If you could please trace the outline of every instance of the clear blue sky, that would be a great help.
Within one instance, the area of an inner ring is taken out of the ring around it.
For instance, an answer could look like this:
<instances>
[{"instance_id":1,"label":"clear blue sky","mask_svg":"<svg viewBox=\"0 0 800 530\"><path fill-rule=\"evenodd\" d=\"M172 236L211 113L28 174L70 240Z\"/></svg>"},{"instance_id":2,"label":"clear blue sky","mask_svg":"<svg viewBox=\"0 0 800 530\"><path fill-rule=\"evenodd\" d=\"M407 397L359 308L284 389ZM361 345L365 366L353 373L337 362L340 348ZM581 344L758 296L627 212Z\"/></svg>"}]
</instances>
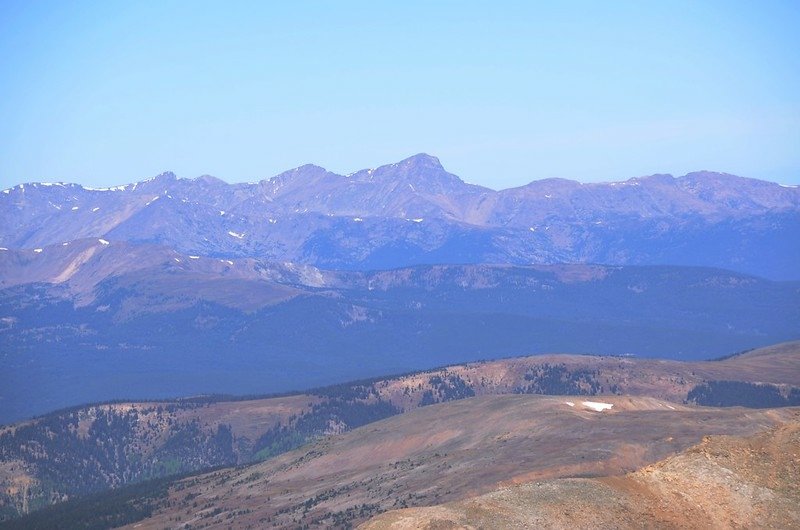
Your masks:
<instances>
[{"instance_id":1,"label":"clear blue sky","mask_svg":"<svg viewBox=\"0 0 800 530\"><path fill-rule=\"evenodd\" d=\"M342 173L396 161L420 151L438 155L445 167L468 181L500 189L555 175L585 181L614 180L659 172L679 174L703 168L790 183L800 183L800 1L486 2L314 2L28 1L0 1L0 188L35 180L62 180L94 185L126 183L169 170L187 178L210 173L231 182L257 180L308 162Z\"/></svg>"}]
</instances>

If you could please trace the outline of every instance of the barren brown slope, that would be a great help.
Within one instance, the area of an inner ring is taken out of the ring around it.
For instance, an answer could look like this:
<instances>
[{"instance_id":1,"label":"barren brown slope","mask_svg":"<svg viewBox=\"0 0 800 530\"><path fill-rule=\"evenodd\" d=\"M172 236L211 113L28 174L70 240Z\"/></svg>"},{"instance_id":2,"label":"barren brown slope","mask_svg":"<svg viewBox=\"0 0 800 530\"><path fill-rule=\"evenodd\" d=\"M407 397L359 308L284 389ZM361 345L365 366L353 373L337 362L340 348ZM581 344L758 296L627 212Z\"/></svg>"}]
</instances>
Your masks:
<instances>
[{"instance_id":1,"label":"barren brown slope","mask_svg":"<svg viewBox=\"0 0 800 530\"><path fill-rule=\"evenodd\" d=\"M751 436L711 436L686 451L624 476L592 479L563 479L528 483L467 500L431 507L399 510L380 515L360 526L365 530L489 528L796 528L800 525L800 413L796 413L790 422Z\"/></svg>"},{"instance_id":2,"label":"barren brown slope","mask_svg":"<svg viewBox=\"0 0 800 530\"><path fill-rule=\"evenodd\" d=\"M597 413L584 399L519 395L481 397L427 407L360 428L347 434L331 437L265 462L244 468L224 470L181 481L172 486L167 505L149 519L136 523L136 528L161 528L189 523L193 528L218 527L295 527L305 524L320 526L350 526L387 509L410 506L422 506L468 498L511 484L557 477L618 475L641 467L696 444L705 434L750 434L788 420L797 412L792 409L769 410L719 409L681 406L654 399L617 396L595 400L613 405L612 409Z\"/></svg>"},{"instance_id":3,"label":"barren brown slope","mask_svg":"<svg viewBox=\"0 0 800 530\"><path fill-rule=\"evenodd\" d=\"M406 409L417 406L425 392L435 389L431 379L438 377L447 382L451 377L458 378L478 395L512 393L556 393L548 390L548 382L564 383L569 389L569 394L608 394L645 395L680 403L686 400L688 392L698 384L711 380L725 380L800 386L800 341L792 341L754 350L719 361L684 362L670 360L564 354L539 355L457 365L389 379L376 383L375 387L382 398Z\"/></svg>"},{"instance_id":4,"label":"barren brown slope","mask_svg":"<svg viewBox=\"0 0 800 530\"><path fill-rule=\"evenodd\" d=\"M176 470L197 471L220 465L241 464L299 446L318 437L342 432L397 412L416 410L421 405L476 396L525 393L597 395L592 399L605 400L612 392L666 399L675 409L695 386L707 380L729 380L800 385L800 341L756 350L721 361L692 363L630 358L566 355L531 356L455 366L364 383L352 383L303 395L235 401L136 403L88 406L63 412L0 429L0 506L7 503L21 513L40 505L43 499L59 500L87 493L65 485L98 465L101 473L91 491L105 487L109 488L140 480L145 476L160 476ZM104 445L125 456L127 464L107 460L104 452L86 448L92 442L85 436L100 417L99 429L113 417L115 425L130 425L129 429ZM216 438L221 429L229 428L232 438L228 441ZM48 444L57 430L63 451ZM31 429L15 435L18 428L28 425ZM383 412L365 417L366 410ZM26 490L36 502L27 502ZM31 484L29 489L20 488L20 483ZM160 462L173 462L165 469ZM80 429L70 427L77 420ZM54 467L50 462L64 462Z\"/></svg>"}]
</instances>

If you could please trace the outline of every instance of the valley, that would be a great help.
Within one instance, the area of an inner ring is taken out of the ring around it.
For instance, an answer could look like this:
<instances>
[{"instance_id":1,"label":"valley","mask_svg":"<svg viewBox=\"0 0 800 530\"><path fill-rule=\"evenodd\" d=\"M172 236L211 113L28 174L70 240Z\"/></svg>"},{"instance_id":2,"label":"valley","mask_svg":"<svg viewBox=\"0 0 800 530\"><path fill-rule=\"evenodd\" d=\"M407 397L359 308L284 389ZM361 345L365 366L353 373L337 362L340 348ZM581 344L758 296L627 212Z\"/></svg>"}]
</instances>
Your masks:
<instances>
[{"instance_id":1,"label":"valley","mask_svg":"<svg viewBox=\"0 0 800 530\"><path fill-rule=\"evenodd\" d=\"M800 283L777 282L717 269L677 267L624 267L593 265L431 265L383 271L331 271L290 263L276 264L253 258L231 259L185 256L163 246L86 239L35 251L0 251L0 353L5 370L0 375L0 422L10 422L61 408L110 399L160 399L199 394L257 394L296 391L357 379L498 357L557 352L699 360L798 338L800 327Z\"/></svg>"}]
</instances>

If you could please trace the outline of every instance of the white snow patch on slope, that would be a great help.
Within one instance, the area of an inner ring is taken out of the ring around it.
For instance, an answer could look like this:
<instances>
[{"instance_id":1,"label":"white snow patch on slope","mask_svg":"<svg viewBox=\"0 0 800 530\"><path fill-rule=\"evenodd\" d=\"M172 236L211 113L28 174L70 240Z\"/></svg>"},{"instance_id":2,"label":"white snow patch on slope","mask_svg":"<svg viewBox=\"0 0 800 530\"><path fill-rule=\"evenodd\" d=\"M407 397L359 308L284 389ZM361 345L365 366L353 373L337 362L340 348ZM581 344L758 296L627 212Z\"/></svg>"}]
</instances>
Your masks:
<instances>
[{"instance_id":1,"label":"white snow patch on slope","mask_svg":"<svg viewBox=\"0 0 800 530\"><path fill-rule=\"evenodd\" d=\"M575 406L574 402L569 401L565 401L565 404L571 407L574 407Z\"/></svg>"},{"instance_id":2,"label":"white snow patch on slope","mask_svg":"<svg viewBox=\"0 0 800 530\"><path fill-rule=\"evenodd\" d=\"M74 206L70 209L73 211L75 211L79 209L79 207L78 206Z\"/></svg>"},{"instance_id":3,"label":"white snow patch on slope","mask_svg":"<svg viewBox=\"0 0 800 530\"><path fill-rule=\"evenodd\" d=\"M193 260L199 259L199 256L189 256L190 259L195 259Z\"/></svg>"},{"instance_id":4,"label":"white snow patch on slope","mask_svg":"<svg viewBox=\"0 0 800 530\"><path fill-rule=\"evenodd\" d=\"M239 233L232 231L228 231L228 234L233 237L239 239L243 239L243 238L245 234L243 233Z\"/></svg>"},{"instance_id":5,"label":"white snow patch on slope","mask_svg":"<svg viewBox=\"0 0 800 530\"><path fill-rule=\"evenodd\" d=\"M96 207L94 208L90 211L95 212L101 209L100 208L100 207Z\"/></svg>"},{"instance_id":6,"label":"white snow patch on slope","mask_svg":"<svg viewBox=\"0 0 800 530\"><path fill-rule=\"evenodd\" d=\"M100 243L103 245L108 245L110 244L109 241L105 240L106 239L99 238L98 241Z\"/></svg>"},{"instance_id":7,"label":"white snow patch on slope","mask_svg":"<svg viewBox=\"0 0 800 530\"><path fill-rule=\"evenodd\" d=\"M40 253L44 250L41 248L37 248L32 250L34 251L32 252L36 253Z\"/></svg>"},{"instance_id":8,"label":"white snow patch on slope","mask_svg":"<svg viewBox=\"0 0 800 530\"><path fill-rule=\"evenodd\" d=\"M604 403L600 402L587 401L583 401L582 404L586 407L596 411L601 412L605 410L613 408L613 404Z\"/></svg>"},{"instance_id":9,"label":"white snow patch on slope","mask_svg":"<svg viewBox=\"0 0 800 530\"><path fill-rule=\"evenodd\" d=\"M355 222L362 222L363 220L362 218L358 217L354 217L352 220Z\"/></svg>"},{"instance_id":10,"label":"white snow patch on slope","mask_svg":"<svg viewBox=\"0 0 800 530\"><path fill-rule=\"evenodd\" d=\"M89 191L97 191L101 192L116 191L123 191L127 189L129 185L118 185L118 186L99 188L89 187L85 186L81 186L84 190ZM138 183L132 185L132 189L136 190L135 189Z\"/></svg>"}]
</instances>

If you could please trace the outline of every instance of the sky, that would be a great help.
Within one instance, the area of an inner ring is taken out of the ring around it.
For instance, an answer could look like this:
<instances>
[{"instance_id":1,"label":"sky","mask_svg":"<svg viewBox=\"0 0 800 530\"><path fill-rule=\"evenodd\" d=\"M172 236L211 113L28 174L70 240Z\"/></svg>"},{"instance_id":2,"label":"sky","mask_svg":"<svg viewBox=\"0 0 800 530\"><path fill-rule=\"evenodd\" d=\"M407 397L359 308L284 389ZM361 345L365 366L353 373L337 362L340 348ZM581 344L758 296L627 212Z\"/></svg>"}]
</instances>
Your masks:
<instances>
[{"instance_id":1,"label":"sky","mask_svg":"<svg viewBox=\"0 0 800 530\"><path fill-rule=\"evenodd\" d=\"M231 182L256 181L309 162L342 174L397 161L422 151L439 157L445 168L468 182L501 189L552 176L589 182L618 180L655 173L683 174L704 168L796 185L800 179L800 1L469 2L455 1L350 2L346 1L236 2L4 0L0 4L0 189L31 181L66 181L102 187L136 181L170 170L182 178L210 174Z\"/></svg>"}]
</instances>

